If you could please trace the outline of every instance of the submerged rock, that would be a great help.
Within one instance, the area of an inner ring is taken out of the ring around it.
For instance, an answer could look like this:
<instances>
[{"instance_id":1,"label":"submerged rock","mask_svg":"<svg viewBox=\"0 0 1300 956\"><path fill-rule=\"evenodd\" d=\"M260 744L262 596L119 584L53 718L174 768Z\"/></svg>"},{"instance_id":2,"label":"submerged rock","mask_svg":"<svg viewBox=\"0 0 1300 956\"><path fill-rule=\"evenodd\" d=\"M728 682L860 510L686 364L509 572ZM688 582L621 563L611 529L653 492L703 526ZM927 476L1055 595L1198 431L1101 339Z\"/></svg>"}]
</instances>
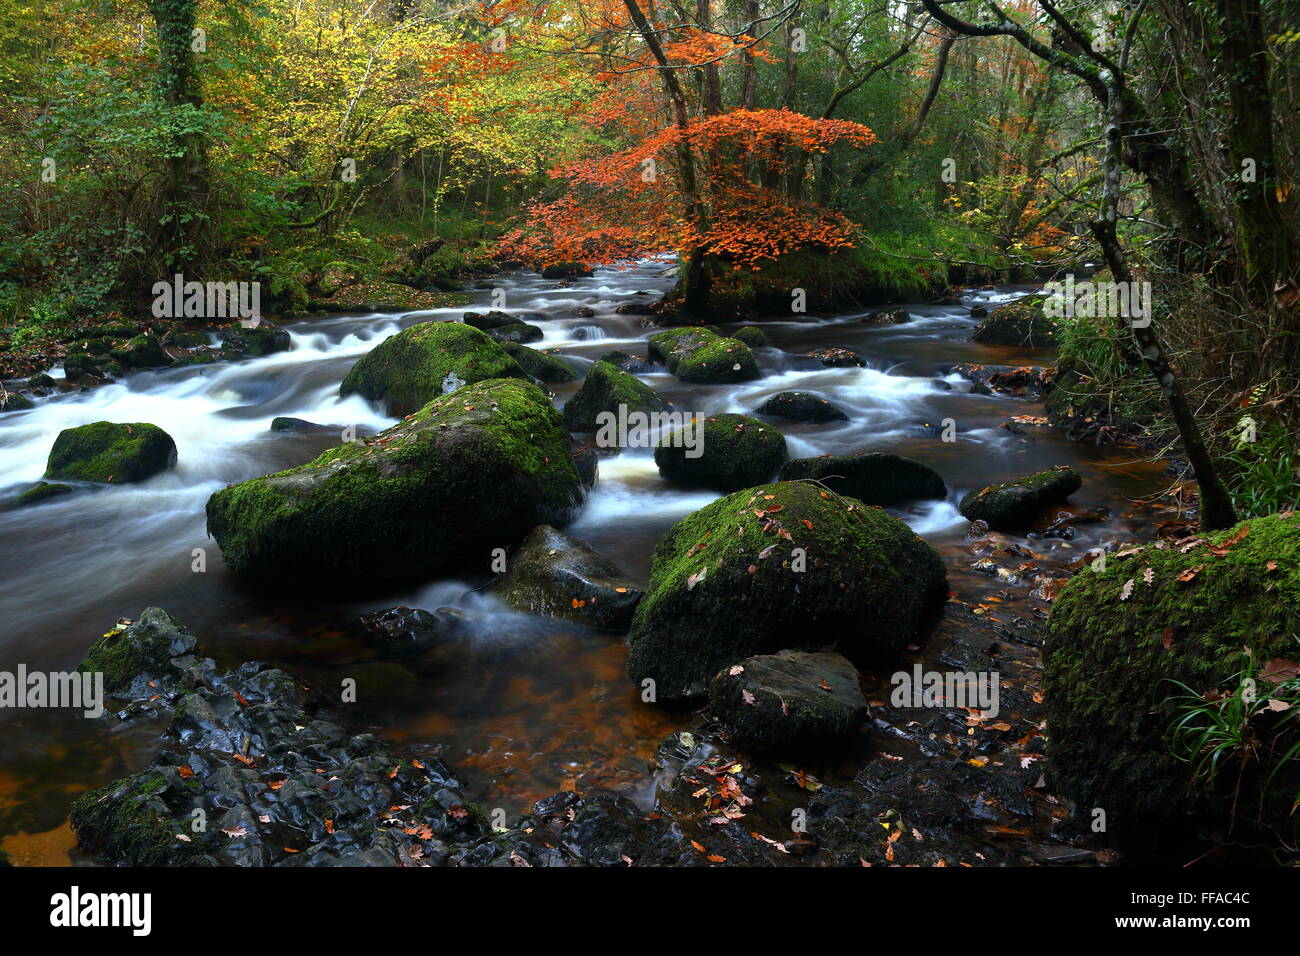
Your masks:
<instances>
[{"instance_id":1,"label":"submerged rock","mask_svg":"<svg viewBox=\"0 0 1300 956\"><path fill-rule=\"evenodd\" d=\"M780 481L811 479L840 494L858 499L870 505L890 505L905 501L925 499L941 499L946 497L947 489L940 475L928 465L912 459L888 453L867 452L849 456L827 456L791 460L780 471Z\"/></svg>"},{"instance_id":2,"label":"submerged rock","mask_svg":"<svg viewBox=\"0 0 1300 956\"><path fill-rule=\"evenodd\" d=\"M567 536L547 524L534 529L507 562L507 572L493 583L490 590L508 605L522 611L574 621L595 628L625 630L629 625L636 606L643 594L642 589L614 563L598 554L583 542Z\"/></svg>"},{"instance_id":3,"label":"submerged rock","mask_svg":"<svg viewBox=\"0 0 1300 956\"><path fill-rule=\"evenodd\" d=\"M590 367L582 387L567 401L563 412L566 425L572 432L593 433L599 429L598 415L607 412L618 416L621 408L627 413L664 411L671 405L653 389L630 374L605 361L598 361Z\"/></svg>"},{"instance_id":4,"label":"submerged rock","mask_svg":"<svg viewBox=\"0 0 1300 956\"><path fill-rule=\"evenodd\" d=\"M525 371L503 349L501 345L477 329L456 322L428 322L411 326L386 339L355 363L341 382L340 397L356 394L373 401L383 401L388 415L398 417L411 414L439 396L463 386L490 379L525 378Z\"/></svg>"},{"instance_id":5,"label":"submerged rock","mask_svg":"<svg viewBox=\"0 0 1300 956\"><path fill-rule=\"evenodd\" d=\"M913 637L946 594L946 577L940 556L904 524L881 510L798 481L757 486L720 499L675 524L656 544L647 595L638 607L630 633L628 671L634 681L653 680L659 700L697 695L716 672L749 656L802 646L819 647L838 642L840 651L857 660L894 653Z\"/></svg>"},{"instance_id":6,"label":"submerged rock","mask_svg":"<svg viewBox=\"0 0 1300 956\"><path fill-rule=\"evenodd\" d=\"M878 325L892 325L905 323L911 321L911 316L905 308L895 308L891 309L881 310L871 313L862 319L862 323Z\"/></svg>"},{"instance_id":7,"label":"submerged rock","mask_svg":"<svg viewBox=\"0 0 1300 956\"><path fill-rule=\"evenodd\" d=\"M397 606L385 610L363 615L360 619L363 641L382 652L386 656L400 657L421 655L439 645L465 636L468 624L465 615L454 608L444 607L433 611Z\"/></svg>"},{"instance_id":8,"label":"submerged rock","mask_svg":"<svg viewBox=\"0 0 1300 956\"><path fill-rule=\"evenodd\" d=\"M853 730L868 707L859 684L857 670L840 654L785 651L778 654L753 656L719 671L710 682L708 690L710 708L737 744L757 750L780 750L831 743Z\"/></svg>"},{"instance_id":9,"label":"submerged rock","mask_svg":"<svg viewBox=\"0 0 1300 956\"><path fill-rule=\"evenodd\" d=\"M664 477L683 485L711 488L728 492L765 482L774 476L787 455L785 438L779 430L751 417L733 414L720 414L683 426L690 433L683 436L674 432L662 437L654 452L655 463Z\"/></svg>"},{"instance_id":10,"label":"submerged rock","mask_svg":"<svg viewBox=\"0 0 1300 956\"><path fill-rule=\"evenodd\" d=\"M752 350L738 339L722 337L707 329L699 328L676 328L657 333L647 341L651 357L663 361L671 372L683 381L710 384L746 381L760 376Z\"/></svg>"},{"instance_id":11,"label":"submerged rock","mask_svg":"<svg viewBox=\"0 0 1300 956\"><path fill-rule=\"evenodd\" d=\"M1037 347L1052 345L1055 341L1055 327L1051 319L1046 316L1043 310L1044 296L1028 296L1014 302L995 308L985 319L972 335L972 341L986 344Z\"/></svg>"},{"instance_id":12,"label":"submerged rock","mask_svg":"<svg viewBox=\"0 0 1300 956\"><path fill-rule=\"evenodd\" d=\"M1063 502L1081 487L1082 481L1078 473L1067 465L1054 468L1008 482L989 486L965 495L959 505L960 514L972 521L984 521L991 529L1005 531L1021 531L1029 527L1046 507Z\"/></svg>"},{"instance_id":13,"label":"submerged rock","mask_svg":"<svg viewBox=\"0 0 1300 956\"><path fill-rule=\"evenodd\" d=\"M73 492L74 487L61 483L51 483L40 481L18 496L16 502L17 506L22 507L34 505Z\"/></svg>"},{"instance_id":14,"label":"submerged rock","mask_svg":"<svg viewBox=\"0 0 1300 956\"><path fill-rule=\"evenodd\" d=\"M214 494L207 503L208 530L217 540L230 570L267 581L361 589L379 582L412 581L459 569L464 562L486 568L492 548L508 546L538 523L563 522L581 502L583 491L560 416L540 388L520 380L496 380L470 385L430 403L414 415L373 437L332 448L309 464L228 487Z\"/></svg>"},{"instance_id":15,"label":"submerged rock","mask_svg":"<svg viewBox=\"0 0 1300 956\"><path fill-rule=\"evenodd\" d=\"M102 421L64 430L58 435L50 452L44 477L48 479L63 479L115 484L141 482L175 466L178 457L174 440L163 429L148 423L114 423Z\"/></svg>"},{"instance_id":16,"label":"submerged rock","mask_svg":"<svg viewBox=\"0 0 1300 956\"><path fill-rule=\"evenodd\" d=\"M244 357L258 357L289 350L291 346L291 335L285 330L265 322L255 327L247 328L232 328L222 333L222 346L229 353Z\"/></svg>"},{"instance_id":17,"label":"submerged rock","mask_svg":"<svg viewBox=\"0 0 1300 956\"><path fill-rule=\"evenodd\" d=\"M820 423L834 421L844 421L849 418L842 410L827 400L810 393L798 391L785 391L769 397L755 410L755 414L763 414L803 423Z\"/></svg>"},{"instance_id":18,"label":"submerged rock","mask_svg":"<svg viewBox=\"0 0 1300 956\"><path fill-rule=\"evenodd\" d=\"M1234 833L1247 842L1258 821L1274 829L1267 842L1280 838L1294 846L1300 823L1291 806L1300 785L1300 763L1280 761L1278 748L1295 737L1281 735L1283 715L1265 703L1282 681L1295 678L1296 634L1300 633L1300 516L1288 513L1243 521L1229 531L1107 555L1104 570L1085 569L1076 574L1054 600L1044 642L1044 688L1050 737L1049 756L1056 784L1082 808L1104 807L1109 827L1126 838L1145 842L1154 827L1163 832L1200 821L1227 828L1236 805ZM1175 722L1197 707L1207 716L1192 720L1191 728L1209 728L1211 714L1225 718L1250 686L1256 699L1246 731L1256 758L1230 748L1217 775L1209 780L1175 755L1169 734ZM1264 777L1276 767L1278 773L1265 790Z\"/></svg>"}]
</instances>

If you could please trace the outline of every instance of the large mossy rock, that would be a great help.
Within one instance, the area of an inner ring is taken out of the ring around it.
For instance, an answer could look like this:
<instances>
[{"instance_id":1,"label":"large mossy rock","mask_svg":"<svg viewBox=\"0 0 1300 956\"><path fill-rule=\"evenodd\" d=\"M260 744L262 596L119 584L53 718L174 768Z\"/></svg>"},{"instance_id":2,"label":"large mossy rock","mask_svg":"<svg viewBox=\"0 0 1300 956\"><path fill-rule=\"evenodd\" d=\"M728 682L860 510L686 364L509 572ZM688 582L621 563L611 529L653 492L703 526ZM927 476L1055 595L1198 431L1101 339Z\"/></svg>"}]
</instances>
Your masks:
<instances>
[{"instance_id":1,"label":"large mossy rock","mask_svg":"<svg viewBox=\"0 0 1300 956\"><path fill-rule=\"evenodd\" d=\"M530 348L525 345L509 341L501 343L503 349L531 378L544 383L558 383L578 380L579 376L575 370L554 355Z\"/></svg>"},{"instance_id":2,"label":"large mossy rock","mask_svg":"<svg viewBox=\"0 0 1300 956\"><path fill-rule=\"evenodd\" d=\"M797 391L784 391L770 397L755 409L755 414L763 414L803 423L822 423L836 421L844 421L849 418L844 411L824 398L807 392Z\"/></svg>"},{"instance_id":3,"label":"large mossy rock","mask_svg":"<svg viewBox=\"0 0 1300 956\"><path fill-rule=\"evenodd\" d=\"M1300 660L1300 515L1254 518L1186 549L1186 545L1149 546L1127 556L1108 555L1103 571L1084 570L1075 575L1055 600L1044 637L1044 674L1050 757L1055 783L1088 813L1094 806L1106 810L1108 826L1128 834L1149 824L1166 828L1209 813L1226 828L1234 796L1237 800L1237 825L1245 834L1247 821L1259 819L1260 765L1251 761L1239 782L1237 760L1228 760L1210 789L1191 786L1191 766L1173 757L1167 734L1181 710L1173 698L1186 692L1170 682L1182 682L1196 695L1226 690L1239 693L1244 648L1251 650L1254 662L1243 675L1255 679L1260 697L1270 682L1259 674L1274 659ZM1300 818L1289 813L1300 784L1300 766L1293 759L1274 781L1264 806L1264 820L1295 839ZM1252 719L1262 756L1269 756L1268 727L1276 727L1277 713Z\"/></svg>"},{"instance_id":4,"label":"large mossy rock","mask_svg":"<svg viewBox=\"0 0 1300 956\"><path fill-rule=\"evenodd\" d=\"M264 581L329 584L356 589L379 582L412 581L463 569L465 564L486 568L492 548L510 546L538 523L562 523L582 500L582 488L560 416L539 387L518 380L496 380L471 385L431 402L414 415L375 436L331 449L306 465L232 486L213 494L207 505L208 530L219 542L228 568Z\"/></svg>"},{"instance_id":5,"label":"large mossy rock","mask_svg":"<svg viewBox=\"0 0 1300 956\"><path fill-rule=\"evenodd\" d=\"M786 439L779 430L751 417L734 414L719 414L684 426L692 432L687 437L673 432L661 438L654 452L655 462L663 476L682 485L709 488L724 492L730 492L765 482L773 478L787 457Z\"/></svg>"},{"instance_id":6,"label":"large mossy rock","mask_svg":"<svg viewBox=\"0 0 1300 956\"><path fill-rule=\"evenodd\" d=\"M411 414L436 398L465 385L485 380L526 377L524 370L503 349L499 343L475 328L456 322L428 322L411 326L386 339L355 363L341 383L340 396L359 394L365 399L384 402L387 414L397 417Z\"/></svg>"},{"instance_id":7,"label":"large mossy rock","mask_svg":"<svg viewBox=\"0 0 1300 956\"><path fill-rule=\"evenodd\" d=\"M737 744L757 750L777 751L831 744L851 731L868 708L854 666L840 654L787 651L772 655L758 655L722 669L711 679L708 690L709 706Z\"/></svg>"},{"instance_id":8,"label":"large mossy rock","mask_svg":"<svg viewBox=\"0 0 1300 956\"><path fill-rule=\"evenodd\" d=\"M800 647L820 647L838 642L840 651L853 658L866 660L893 654L912 639L946 595L946 578L941 557L902 522L882 511L803 482L761 485L723 497L675 524L656 544L647 595L638 607L630 633L628 672L636 681L653 680L659 700L697 695L720 669L753 655Z\"/></svg>"},{"instance_id":9,"label":"large mossy rock","mask_svg":"<svg viewBox=\"0 0 1300 956\"><path fill-rule=\"evenodd\" d=\"M888 453L868 452L850 456L827 456L791 460L782 467L779 479L783 481L814 480L838 494L856 498L870 505L890 505L905 501L945 498L947 490L942 478L933 468L919 461Z\"/></svg>"},{"instance_id":10,"label":"large mossy rock","mask_svg":"<svg viewBox=\"0 0 1300 956\"><path fill-rule=\"evenodd\" d=\"M1023 298L994 309L984 320L972 335L973 341L985 344L1036 347L1048 346L1055 343L1055 324L1044 312L1043 305L1046 297L1035 295Z\"/></svg>"},{"instance_id":11,"label":"large mossy rock","mask_svg":"<svg viewBox=\"0 0 1300 956\"><path fill-rule=\"evenodd\" d=\"M629 373L604 360L592 364L581 388L566 403L563 412L566 426L573 432L595 433L599 428L598 416L607 412L618 416L621 405L627 413L638 412L647 413L666 410L671 405L653 389Z\"/></svg>"},{"instance_id":12,"label":"large mossy rock","mask_svg":"<svg viewBox=\"0 0 1300 956\"><path fill-rule=\"evenodd\" d=\"M643 594L641 587L612 562L598 554L583 542L567 536L546 524L534 529L516 552L509 557L506 573L492 584L490 591L512 607L532 613L571 620L595 628L625 630L629 625L635 608Z\"/></svg>"},{"instance_id":13,"label":"large mossy rock","mask_svg":"<svg viewBox=\"0 0 1300 956\"><path fill-rule=\"evenodd\" d=\"M107 632L93 645L77 669L84 673L103 673L105 694L115 697L134 701L171 693L182 679L185 668L193 663L197 640L176 620L160 608L150 607L143 610L138 619L128 625L121 621Z\"/></svg>"},{"instance_id":14,"label":"large mossy rock","mask_svg":"<svg viewBox=\"0 0 1300 956\"><path fill-rule=\"evenodd\" d=\"M45 478L117 484L140 482L176 466L177 450L173 438L159 427L148 423L114 423L102 421L63 430L57 437L48 458Z\"/></svg>"},{"instance_id":15,"label":"large mossy rock","mask_svg":"<svg viewBox=\"0 0 1300 956\"><path fill-rule=\"evenodd\" d=\"M670 372L683 381L707 384L727 383L745 381L759 377L759 371L751 349L744 343L736 339L721 337L709 329L699 328L674 328L655 334L647 341L650 356L666 364Z\"/></svg>"},{"instance_id":16,"label":"large mossy rock","mask_svg":"<svg viewBox=\"0 0 1300 956\"><path fill-rule=\"evenodd\" d=\"M968 493L959 504L959 512L970 521L983 520L994 530L1017 532L1028 528L1044 509L1052 505L1061 503L1081 487L1082 479L1075 470L1067 466L1060 466L1008 482L993 485Z\"/></svg>"}]
</instances>

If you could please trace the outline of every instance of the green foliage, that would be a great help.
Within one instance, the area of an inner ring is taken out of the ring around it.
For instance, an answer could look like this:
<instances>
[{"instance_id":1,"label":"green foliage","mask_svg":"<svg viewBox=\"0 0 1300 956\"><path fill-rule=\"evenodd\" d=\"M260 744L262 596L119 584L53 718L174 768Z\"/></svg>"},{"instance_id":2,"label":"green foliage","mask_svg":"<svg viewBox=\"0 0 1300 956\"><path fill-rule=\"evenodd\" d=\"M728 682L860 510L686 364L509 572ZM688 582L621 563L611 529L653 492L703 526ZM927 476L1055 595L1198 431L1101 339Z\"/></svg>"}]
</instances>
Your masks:
<instances>
[{"instance_id":1,"label":"green foliage","mask_svg":"<svg viewBox=\"0 0 1300 956\"><path fill-rule=\"evenodd\" d=\"M1257 517L1295 507L1300 501L1300 476L1297 472L1297 443L1295 435L1280 421L1272 420L1261 425L1248 415L1243 415L1226 437L1231 444L1225 459L1231 466L1227 476L1228 489L1238 516L1242 518Z\"/></svg>"}]
</instances>

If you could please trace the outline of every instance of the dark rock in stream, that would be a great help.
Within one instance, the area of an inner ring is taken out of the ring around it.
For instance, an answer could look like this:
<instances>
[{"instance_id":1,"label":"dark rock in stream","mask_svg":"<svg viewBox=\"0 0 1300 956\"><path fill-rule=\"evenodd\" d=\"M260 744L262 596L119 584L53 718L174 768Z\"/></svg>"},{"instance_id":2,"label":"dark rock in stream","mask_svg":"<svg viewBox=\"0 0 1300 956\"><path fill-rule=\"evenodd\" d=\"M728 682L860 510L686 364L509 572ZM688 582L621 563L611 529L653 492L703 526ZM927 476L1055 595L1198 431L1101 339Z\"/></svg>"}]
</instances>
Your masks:
<instances>
[{"instance_id":1,"label":"dark rock in stream","mask_svg":"<svg viewBox=\"0 0 1300 956\"><path fill-rule=\"evenodd\" d=\"M822 365L833 368L850 367L868 367L868 362L854 350L842 347L823 347L805 353L810 357L820 361Z\"/></svg>"},{"instance_id":2,"label":"dark rock in stream","mask_svg":"<svg viewBox=\"0 0 1300 956\"><path fill-rule=\"evenodd\" d=\"M1051 469L1008 482L993 485L969 493L960 501L959 510L962 515L972 521L983 521L994 530L1015 532L1027 529L1046 507L1063 502L1081 487L1082 480L1077 471L1066 465Z\"/></svg>"},{"instance_id":3,"label":"dark rock in stream","mask_svg":"<svg viewBox=\"0 0 1300 956\"><path fill-rule=\"evenodd\" d=\"M18 507L25 507L35 505L70 493L75 490L72 486L61 483L51 483L40 481L18 496L16 503Z\"/></svg>"},{"instance_id":4,"label":"dark rock in stream","mask_svg":"<svg viewBox=\"0 0 1300 956\"><path fill-rule=\"evenodd\" d=\"M312 700L290 675L254 661L223 674L210 659L195 657L195 639L160 609L150 608L111 642L120 669L113 683L119 695L154 697L173 713L151 767L83 794L72 805L71 820L81 845L110 863L133 866L348 866L443 865L453 845L484 833L483 815L458 793L459 783L437 758L403 759L373 734L352 734L325 702ZM82 668L96 668L107 647L98 647ZM131 676L128 669L138 663L144 668Z\"/></svg>"},{"instance_id":5,"label":"dark rock in stream","mask_svg":"<svg viewBox=\"0 0 1300 956\"><path fill-rule=\"evenodd\" d=\"M1030 295L994 309L972 335L972 341L986 344L1005 345L1034 348L1055 344L1055 324L1044 312L1045 297L1040 295Z\"/></svg>"},{"instance_id":6,"label":"dark rock in stream","mask_svg":"<svg viewBox=\"0 0 1300 956\"><path fill-rule=\"evenodd\" d=\"M703 328L676 328L653 334L648 341L648 349L651 357L665 362L669 370L682 381L706 384L734 383L758 378L760 373L750 347L737 339L721 337L711 330Z\"/></svg>"},{"instance_id":7,"label":"dark rock in stream","mask_svg":"<svg viewBox=\"0 0 1300 956\"><path fill-rule=\"evenodd\" d=\"M709 488L729 492L759 484L772 479L788 455L785 437L779 430L751 417L733 414L720 414L690 423L660 439L654 453L655 464L663 476L684 486Z\"/></svg>"},{"instance_id":8,"label":"dark rock in stream","mask_svg":"<svg viewBox=\"0 0 1300 956\"><path fill-rule=\"evenodd\" d=\"M177 459L177 450L173 438L159 427L148 423L116 423L101 421L63 430L56 439L50 452L44 477L48 479L61 479L113 484L141 482L175 466Z\"/></svg>"},{"instance_id":9,"label":"dark rock in stream","mask_svg":"<svg viewBox=\"0 0 1300 956\"><path fill-rule=\"evenodd\" d=\"M601 355L598 360L609 363L624 371L635 375L653 372L656 367L649 361L643 357L620 350L612 350Z\"/></svg>"},{"instance_id":10,"label":"dark rock in stream","mask_svg":"<svg viewBox=\"0 0 1300 956\"><path fill-rule=\"evenodd\" d=\"M799 391L784 391L770 397L755 409L755 414L763 414L803 423L819 423L848 420L848 416L839 408L827 400L811 393Z\"/></svg>"},{"instance_id":11,"label":"dark rock in stream","mask_svg":"<svg viewBox=\"0 0 1300 956\"><path fill-rule=\"evenodd\" d=\"M442 644L463 638L468 630L468 621L463 612L451 607L438 608L433 611L398 606L365 615L360 618L363 641L378 650L385 656L396 657L419 656Z\"/></svg>"},{"instance_id":12,"label":"dark rock in stream","mask_svg":"<svg viewBox=\"0 0 1300 956\"><path fill-rule=\"evenodd\" d=\"M547 352L536 350L515 342L503 341L501 344L504 351L519 364L530 377L542 383L553 383L575 381L580 377L576 371L557 356Z\"/></svg>"},{"instance_id":13,"label":"dark rock in stream","mask_svg":"<svg viewBox=\"0 0 1300 956\"><path fill-rule=\"evenodd\" d=\"M257 326L249 328L238 327L230 329L222 333L221 340L225 351L244 357L260 357L291 349L291 338L287 330L263 322Z\"/></svg>"},{"instance_id":14,"label":"dark rock in stream","mask_svg":"<svg viewBox=\"0 0 1300 956\"><path fill-rule=\"evenodd\" d=\"M612 415L617 419L620 414L647 413L667 410L671 405L653 389L629 373L605 361L598 361L589 368L583 386L565 404L563 411L566 426L571 432L596 433L601 427L603 416Z\"/></svg>"},{"instance_id":15,"label":"dark rock in stream","mask_svg":"<svg viewBox=\"0 0 1300 956\"><path fill-rule=\"evenodd\" d=\"M827 456L792 460L782 467L779 478L783 481L812 480L839 494L855 498L872 505L890 505L911 500L946 498L947 489L940 475L929 466L915 460L888 453L867 452L849 456Z\"/></svg>"},{"instance_id":16,"label":"dark rock in stream","mask_svg":"<svg viewBox=\"0 0 1300 956\"><path fill-rule=\"evenodd\" d=\"M534 529L508 561L506 574L494 581L489 590L508 605L526 612L565 619L599 629L626 630L644 591L612 562L596 553L585 543L564 535L546 524Z\"/></svg>"}]
</instances>

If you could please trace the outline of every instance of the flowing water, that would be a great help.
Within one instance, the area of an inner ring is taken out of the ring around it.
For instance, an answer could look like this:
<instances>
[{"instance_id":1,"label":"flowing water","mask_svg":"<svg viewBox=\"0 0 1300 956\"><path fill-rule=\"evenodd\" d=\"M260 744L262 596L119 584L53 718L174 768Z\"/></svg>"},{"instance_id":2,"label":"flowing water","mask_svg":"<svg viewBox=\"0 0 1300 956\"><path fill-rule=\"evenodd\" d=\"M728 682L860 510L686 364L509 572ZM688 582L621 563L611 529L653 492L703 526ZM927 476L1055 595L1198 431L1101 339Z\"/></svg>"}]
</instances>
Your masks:
<instances>
[{"instance_id":1,"label":"flowing water","mask_svg":"<svg viewBox=\"0 0 1300 956\"><path fill-rule=\"evenodd\" d=\"M0 670L66 670L119 617L135 618L146 605L162 606L189 627L220 664L258 658L282 664L321 688L356 677L362 719L375 731L445 759L466 778L468 796L514 813L559 788L611 787L649 807L656 783L647 763L659 739L682 724L684 714L642 704L622 670L626 654L621 638L510 612L479 591L485 577L437 581L363 602L305 602L269 589L249 590L225 571L217 546L204 533L204 504L213 492L229 483L309 461L352 426L364 434L392 423L361 398L338 399L338 384L355 359L404 326L488 308L489 291L480 291L468 307L415 313L331 316L292 322L292 350L245 362L140 373L91 391L69 392L0 419L0 500L10 499L40 477L58 431L93 421L152 422L174 436L180 456L176 469L142 484L90 490L24 509L0 511ZM1082 509L1108 508L1114 519L1079 526L1077 538L1032 541L1043 568L1061 567L1101 541L1129 536L1148 520L1131 500L1161 490L1160 469L1127 450L1088 450L1040 427L1027 438L998 427L1012 415L1042 414L1032 399L969 393L969 382L945 371L954 363L1041 364L1051 355L970 343L975 322L963 307L908 305L913 321L885 328L859 322L864 313L773 318L762 323L771 345L755 351L764 377L740 385L694 386L660 373L643 377L682 410L706 414L751 411L776 391L812 390L847 411L851 421L811 426L779 422L794 457L880 449L931 463L949 484L948 500L892 509L946 557L952 590L965 602L979 603L1004 585L976 572L956 503L970 489L1060 464L1083 471L1085 486L1071 501ZM83 862L65 821L75 794L149 763L159 727L146 724L114 729L67 711L0 711L0 837L19 863ZM616 305L651 302L673 284L662 261L648 261L626 270L602 269L563 288L533 275L499 277L507 311L544 313L545 340L532 345L589 361L615 347L644 356L648 330L638 316L614 314ZM600 478L580 515L567 529L644 581L654 542L670 525L716 496L675 487L659 477L649 450L627 450L600 463ZM376 660L351 627L358 613L400 603L418 607L458 606L477 621L470 638L412 664ZM868 360L868 368L826 368L803 353L821 346L851 346ZM268 431L274 416L300 417L332 429L302 433ZM1029 289L972 292L968 300L992 307ZM958 440L943 442L936 425L951 418ZM576 383L557 387L557 405L578 389ZM207 570L195 571L196 549L203 549Z\"/></svg>"}]
</instances>

